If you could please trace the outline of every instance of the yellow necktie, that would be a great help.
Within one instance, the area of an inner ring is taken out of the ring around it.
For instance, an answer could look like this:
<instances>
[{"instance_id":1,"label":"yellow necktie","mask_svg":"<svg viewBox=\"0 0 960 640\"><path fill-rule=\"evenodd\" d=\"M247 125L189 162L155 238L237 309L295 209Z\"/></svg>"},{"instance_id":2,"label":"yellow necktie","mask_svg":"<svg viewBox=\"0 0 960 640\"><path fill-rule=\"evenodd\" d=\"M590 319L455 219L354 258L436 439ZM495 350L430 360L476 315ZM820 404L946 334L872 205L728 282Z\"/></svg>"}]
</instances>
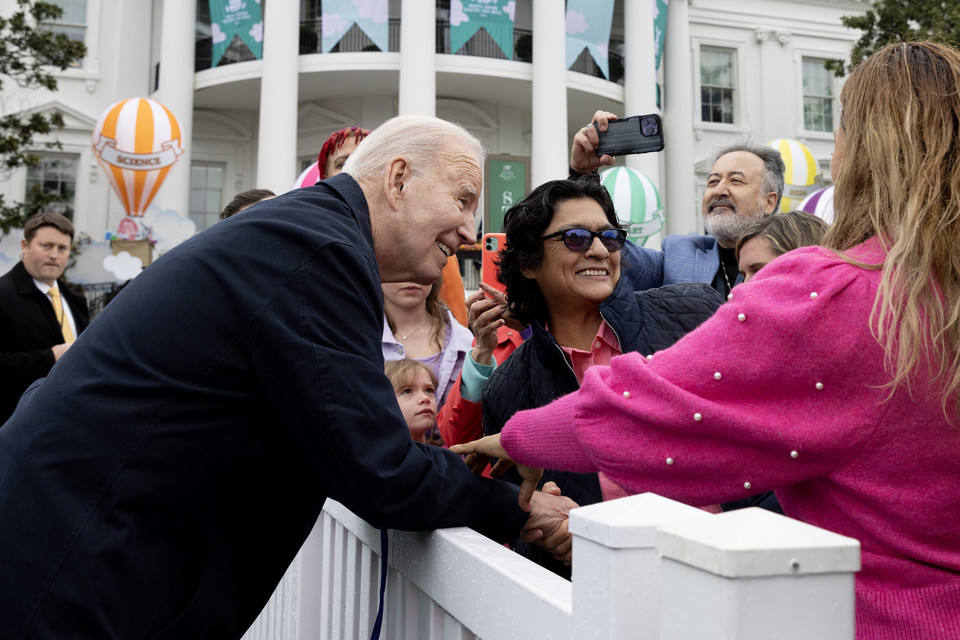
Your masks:
<instances>
[{"instance_id":1,"label":"yellow necktie","mask_svg":"<svg viewBox=\"0 0 960 640\"><path fill-rule=\"evenodd\" d=\"M52 287L49 291L57 320L61 328L62 335L65 343L72 343L76 340L69 321L64 315L63 302L58 287Z\"/></svg>"}]
</instances>

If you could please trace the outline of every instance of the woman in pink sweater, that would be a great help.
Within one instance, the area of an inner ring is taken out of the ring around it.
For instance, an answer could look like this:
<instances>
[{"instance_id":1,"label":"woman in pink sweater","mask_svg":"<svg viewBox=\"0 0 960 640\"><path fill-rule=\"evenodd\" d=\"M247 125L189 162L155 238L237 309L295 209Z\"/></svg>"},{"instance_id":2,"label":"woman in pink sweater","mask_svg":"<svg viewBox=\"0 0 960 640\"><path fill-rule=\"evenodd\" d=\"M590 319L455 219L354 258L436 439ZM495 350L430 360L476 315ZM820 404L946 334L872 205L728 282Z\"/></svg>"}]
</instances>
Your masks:
<instances>
[{"instance_id":1,"label":"woman in pink sweater","mask_svg":"<svg viewBox=\"0 0 960 640\"><path fill-rule=\"evenodd\" d=\"M515 414L500 434L453 450L511 459L531 468L547 467L581 472L602 471L631 492L650 491L694 505L726 501L773 489L788 516L860 540L863 568L856 578L858 639L960 638L960 329L960 52L938 44L914 43L885 47L854 70L842 92L843 112L832 160L836 218L822 248L802 248L775 259L705 323L674 346L647 359L631 353L588 371L582 389L542 408Z\"/></svg>"}]
</instances>

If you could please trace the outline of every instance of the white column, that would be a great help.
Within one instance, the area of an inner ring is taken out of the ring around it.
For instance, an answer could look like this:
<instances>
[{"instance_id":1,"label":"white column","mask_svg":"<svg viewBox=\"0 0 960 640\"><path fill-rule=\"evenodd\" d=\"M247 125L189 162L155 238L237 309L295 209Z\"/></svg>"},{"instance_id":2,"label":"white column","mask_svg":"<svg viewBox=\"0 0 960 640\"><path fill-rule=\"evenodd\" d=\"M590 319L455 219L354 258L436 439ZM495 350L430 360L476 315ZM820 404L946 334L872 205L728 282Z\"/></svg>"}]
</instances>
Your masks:
<instances>
[{"instance_id":1,"label":"white column","mask_svg":"<svg viewBox=\"0 0 960 640\"><path fill-rule=\"evenodd\" d=\"M570 147L568 136L565 52L565 4L557 0L533 0L532 138L531 179L531 189L549 180L566 178L568 171Z\"/></svg>"},{"instance_id":2,"label":"white column","mask_svg":"<svg viewBox=\"0 0 960 640\"><path fill-rule=\"evenodd\" d=\"M636 0L624 2L624 33L629 35L624 39L625 53L624 68L625 72L624 85L624 112L622 116L642 115L657 112L656 97L656 83L655 52L653 22L653 5L656 0ZM626 166L645 174L660 190L658 153L628 155L624 158Z\"/></svg>"},{"instance_id":3,"label":"white column","mask_svg":"<svg viewBox=\"0 0 960 640\"><path fill-rule=\"evenodd\" d=\"M706 529L714 517L707 512L651 493L645 493L607 502L593 504L570 512L569 530L574 537L572 575L572 606L574 626L568 637L585 640L602 639L655 638L660 619L660 559L656 550L656 535L658 526L672 522L706 521Z\"/></svg>"},{"instance_id":4,"label":"white column","mask_svg":"<svg viewBox=\"0 0 960 640\"><path fill-rule=\"evenodd\" d=\"M666 141L666 173L664 202L668 234L684 234L697 232L699 225L701 194L697 193L694 168L694 138L693 134L694 88L689 23L689 0L674 0L668 4L668 20L663 62L665 66L664 97L664 130Z\"/></svg>"},{"instance_id":5,"label":"white column","mask_svg":"<svg viewBox=\"0 0 960 640\"><path fill-rule=\"evenodd\" d=\"M261 76L256 188L266 188L281 194L290 189L297 175L298 79L299 45L299 2L265 2L264 14L263 69Z\"/></svg>"},{"instance_id":6,"label":"white column","mask_svg":"<svg viewBox=\"0 0 960 640\"><path fill-rule=\"evenodd\" d=\"M707 523L696 521L672 523L659 527L656 548L663 558L661 567L662 605L659 640L718 639L758 640L775 637L784 640L854 640L854 573L860 569L860 546L858 541L758 508L750 508L716 515Z\"/></svg>"},{"instance_id":7,"label":"white column","mask_svg":"<svg viewBox=\"0 0 960 640\"><path fill-rule=\"evenodd\" d=\"M161 33L159 83L152 97L172 111L180 126L184 152L168 174L152 204L164 210L173 210L185 217L189 217L189 196L191 169L194 96L194 84L196 13L196 2L163 2Z\"/></svg>"},{"instance_id":8,"label":"white column","mask_svg":"<svg viewBox=\"0 0 960 640\"><path fill-rule=\"evenodd\" d=\"M421 0L403 0L401 4L399 90L398 115L415 115L436 116L436 12L434 3Z\"/></svg>"}]
</instances>

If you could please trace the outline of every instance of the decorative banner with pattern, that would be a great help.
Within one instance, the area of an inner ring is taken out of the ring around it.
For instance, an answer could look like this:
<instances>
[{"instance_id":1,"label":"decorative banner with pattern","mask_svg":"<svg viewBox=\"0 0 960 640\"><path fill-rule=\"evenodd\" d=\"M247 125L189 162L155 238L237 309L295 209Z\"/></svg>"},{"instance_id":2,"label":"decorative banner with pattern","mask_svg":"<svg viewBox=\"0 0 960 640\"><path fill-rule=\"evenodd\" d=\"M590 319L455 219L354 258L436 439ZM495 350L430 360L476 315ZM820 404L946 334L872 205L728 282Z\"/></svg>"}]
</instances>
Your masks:
<instances>
[{"instance_id":1,"label":"decorative banner with pattern","mask_svg":"<svg viewBox=\"0 0 960 640\"><path fill-rule=\"evenodd\" d=\"M655 68L659 70L664 48L667 25L668 5L670 0L653 0L654 4L653 10L654 24L654 39L656 51L655 56L656 59Z\"/></svg>"},{"instance_id":2,"label":"decorative banner with pattern","mask_svg":"<svg viewBox=\"0 0 960 640\"><path fill-rule=\"evenodd\" d=\"M566 16L566 68L570 67L580 55L584 48L588 50L605 77L609 80L608 52L614 5L614 0L568 0Z\"/></svg>"},{"instance_id":3,"label":"decorative banner with pattern","mask_svg":"<svg viewBox=\"0 0 960 640\"><path fill-rule=\"evenodd\" d=\"M509 60L513 59L513 42L515 11L515 0L450 0L450 31L451 53L457 53L462 46L473 37L480 28L484 28Z\"/></svg>"},{"instance_id":4,"label":"decorative banner with pattern","mask_svg":"<svg viewBox=\"0 0 960 640\"><path fill-rule=\"evenodd\" d=\"M212 40L213 45L211 67L216 67L235 37L239 36L257 59L262 59L263 37L263 22L260 0L209 0Z\"/></svg>"},{"instance_id":5,"label":"decorative banner with pattern","mask_svg":"<svg viewBox=\"0 0 960 640\"><path fill-rule=\"evenodd\" d=\"M322 53L328 53L355 23L383 53L389 51L389 11L388 0L322 0Z\"/></svg>"}]
</instances>

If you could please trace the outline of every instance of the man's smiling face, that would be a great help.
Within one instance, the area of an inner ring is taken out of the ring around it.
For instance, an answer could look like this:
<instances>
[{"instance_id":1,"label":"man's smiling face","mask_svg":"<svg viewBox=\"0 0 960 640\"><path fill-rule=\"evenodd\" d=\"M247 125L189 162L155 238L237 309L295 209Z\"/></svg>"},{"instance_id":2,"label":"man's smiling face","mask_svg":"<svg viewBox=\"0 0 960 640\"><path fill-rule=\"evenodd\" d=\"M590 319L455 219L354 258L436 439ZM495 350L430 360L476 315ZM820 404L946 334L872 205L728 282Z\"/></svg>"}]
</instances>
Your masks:
<instances>
[{"instance_id":1,"label":"man's smiling face","mask_svg":"<svg viewBox=\"0 0 960 640\"><path fill-rule=\"evenodd\" d=\"M761 158L747 151L733 151L718 158L707 178L707 185L703 198L702 210L706 232L717 239L721 246L733 247L745 229L757 220L773 212L776 208L777 192L764 192L765 167Z\"/></svg>"}]
</instances>

